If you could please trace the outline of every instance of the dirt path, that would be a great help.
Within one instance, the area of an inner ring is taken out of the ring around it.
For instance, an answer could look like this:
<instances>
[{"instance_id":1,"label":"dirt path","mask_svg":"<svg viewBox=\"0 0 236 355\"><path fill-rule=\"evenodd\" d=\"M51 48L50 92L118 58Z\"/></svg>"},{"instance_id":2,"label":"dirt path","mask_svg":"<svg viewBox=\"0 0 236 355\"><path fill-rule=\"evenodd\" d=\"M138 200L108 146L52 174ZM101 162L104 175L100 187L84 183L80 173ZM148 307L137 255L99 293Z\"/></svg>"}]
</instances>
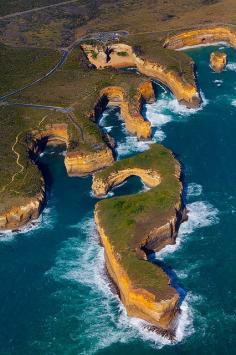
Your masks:
<instances>
[{"instance_id":1,"label":"dirt path","mask_svg":"<svg viewBox=\"0 0 236 355\"><path fill-rule=\"evenodd\" d=\"M2 188L0 191L0 193L4 192L8 186L10 186L14 181L16 177L17 176L23 172L25 168L20 162L20 154L16 151L15 147L16 147L19 141L19 139L20 135L25 131L22 131L18 133L15 139L15 141L11 148L12 152L16 155L16 163L20 168L17 172L13 174L9 183L2 187ZM38 125L39 128L40 126L45 119L46 119L48 115L45 115L41 120Z\"/></svg>"},{"instance_id":2,"label":"dirt path","mask_svg":"<svg viewBox=\"0 0 236 355\"><path fill-rule=\"evenodd\" d=\"M24 166L19 162L20 158L20 154L15 150L15 148L19 141L19 138L23 131L21 131L16 137L15 141L11 148L11 149L16 156L17 157L16 162L16 164L20 167L19 171L18 171L12 175L11 181L0 190L0 193L4 192L9 185L15 180L15 178L17 175L22 173L24 169Z\"/></svg>"}]
</instances>

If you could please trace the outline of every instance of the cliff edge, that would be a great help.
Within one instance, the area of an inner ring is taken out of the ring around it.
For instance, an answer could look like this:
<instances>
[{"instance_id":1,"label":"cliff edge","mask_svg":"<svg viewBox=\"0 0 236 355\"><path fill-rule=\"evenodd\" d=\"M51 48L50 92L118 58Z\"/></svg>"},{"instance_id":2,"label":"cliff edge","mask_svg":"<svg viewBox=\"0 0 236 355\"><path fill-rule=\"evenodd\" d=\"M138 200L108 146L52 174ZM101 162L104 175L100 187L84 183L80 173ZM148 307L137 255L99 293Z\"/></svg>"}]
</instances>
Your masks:
<instances>
[{"instance_id":1,"label":"cliff edge","mask_svg":"<svg viewBox=\"0 0 236 355\"><path fill-rule=\"evenodd\" d=\"M95 174L93 180L93 190L96 195L101 197L111 188L126 180L130 176L137 175L149 186L150 190L133 195L110 198L97 203L95 209L95 219L105 252L106 266L111 277L118 289L120 297L126 308L128 315L140 318L161 329L170 330L174 319L179 310L179 294L170 284L169 278L161 268L152 263L147 261L149 253L160 251L166 244L174 244L179 226L184 219L185 211L182 204L182 185L180 181L180 167L170 151L161 145L153 144L149 150L134 157L118 161L104 170Z\"/></svg>"}]
</instances>

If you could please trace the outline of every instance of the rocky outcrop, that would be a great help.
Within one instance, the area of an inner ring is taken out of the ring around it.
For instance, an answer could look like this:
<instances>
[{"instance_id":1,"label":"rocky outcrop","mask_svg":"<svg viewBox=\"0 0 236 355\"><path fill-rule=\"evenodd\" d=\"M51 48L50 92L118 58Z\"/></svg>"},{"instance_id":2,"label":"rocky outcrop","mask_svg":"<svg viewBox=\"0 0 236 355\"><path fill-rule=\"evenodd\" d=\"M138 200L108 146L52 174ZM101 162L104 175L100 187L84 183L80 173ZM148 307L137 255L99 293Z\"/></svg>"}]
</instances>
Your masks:
<instances>
[{"instance_id":1,"label":"rocky outcrop","mask_svg":"<svg viewBox=\"0 0 236 355\"><path fill-rule=\"evenodd\" d=\"M155 326L162 329L168 330L171 328L171 324L179 310L179 295L174 289L169 286L165 296L159 296L154 292L141 288L137 288L132 283L129 276L126 271L122 266L119 260L119 255L112 246L102 226L97 210L95 210L95 220L102 243L104 247L106 267L110 276L115 284L118 288L119 295L122 302L125 306L128 315L142 319ZM167 285L169 282L167 275L165 276Z\"/></svg>"},{"instance_id":2,"label":"rocky outcrop","mask_svg":"<svg viewBox=\"0 0 236 355\"><path fill-rule=\"evenodd\" d=\"M59 123L61 124L50 124L46 125L43 129L39 130L36 130L32 132L34 142L35 142L36 146L40 143L38 142L44 143L48 145L57 145L64 144L68 147L69 143L68 125L64 123L63 123Z\"/></svg>"},{"instance_id":3,"label":"rocky outcrop","mask_svg":"<svg viewBox=\"0 0 236 355\"><path fill-rule=\"evenodd\" d=\"M177 312L179 311L179 293L170 286L170 280L163 270L147 261L149 253L160 251L164 246L175 243L179 226L186 218L186 211L182 204L182 185L180 181L180 166L168 150L158 145L153 145L150 150L137 156L117 162L112 166L101 172L96 173L93 178L93 192L98 197L104 196L111 188L120 184L130 176L139 176L150 189L135 195L124 196L104 200L96 204L95 211L95 221L104 247L106 264L109 274L117 287L120 297L126 308L128 315L140 318L150 323L159 329L170 331ZM163 209L170 197L173 202Z\"/></svg>"},{"instance_id":4,"label":"rocky outcrop","mask_svg":"<svg viewBox=\"0 0 236 355\"><path fill-rule=\"evenodd\" d=\"M34 197L25 199L25 203L21 205L15 206L0 213L0 230L16 230L30 222L38 218L42 209L45 197L45 190L43 180L42 183L42 188L41 192Z\"/></svg>"},{"instance_id":5,"label":"rocky outcrop","mask_svg":"<svg viewBox=\"0 0 236 355\"><path fill-rule=\"evenodd\" d=\"M214 28L205 28L199 29L183 32L173 36L168 37L165 42L164 45L165 48L177 49L181 49L185 47L192 46L210 44L220 42L228 42L231 46L236 47L236 31L228 27L216 27Z\"/></svg>"},{"instance_id":6,"label":"rocky outcrop","mask_svg":"<svg viewBox=\"0 0 236 355\"><path fill-rule=\"evenodd\" d=\"M43 178L41 178L41 192L30 198L23 195L18 198L15 198L14 206L1 211L0 214L0 230L16 230L30 222L38 218L42 209L45 197L45 187ZM69 176L75 175L80 176L90 174L95 171L111 165L114 161L112 151L105 143L102 143L101 148L96 151L91 149L86 153L80 152L79 150L72 152L67 150L66 156L64 162ZM51 145L55 146L63 144L69 150L70 138L67 124L62 123L58 124L47 124L44 128L31 131L31 140L28 147L32 160L36 159L45 147L45 145Z\"/></svg>"},{"instance_id":7,"label":"rocky outcrop","mask_svg":"<svg viewBox=\"0 0 236 355\"><path fill-rule=\"evenodd\" d=\"M135 60L137 68L141 73L156 79L168 87L172 92L175 96L179 102L183 104L189 108L195 108L200 106L201 100L196 85L185 81L180 76L177 72L171 70L167 70L164 66L157 63L151 62L145 59L139 57L135 55ZM192 66L192 74L194 77L194 71Z\"/></svg>"},{"instance_id":8,"label":"rocky outcrop","mask_svg":"<svg viewBox=\"0 0 236 355\"><path fill-rule=\"evenodd\" d=\"M70 151L69 147L70 143L70 139L68 131L68 124L52 124L46 126L44 130L34 132L34 139L36 142L36 148L38 143L44 141L48 145L52 145L65 144L67 148L66 155L64 161L68 176L82 176L90 174L96 171L106 167L112 164L114 160L113 156L112 151L109 147L102 143L100 148L99 146L97 150L91 149L87 149L87 151L81 150L79 146L76 151Z\"/></svg>"},{"instance_id":9,"label":"rocky outcrop","mask_svg":"<svg viewBox=\"0 0 236 355\"><path fill-rule=\"evenodd\" d=\"M150 122L146 121L141 114L142 107L144 102L153 102L155 99L153 88L151 82L147 81L140 85L135 96L132 98L132 102L123 88L119 87L108 87L102 90L100 95L107 97L110 106L120 106L121 116L124 120L127 131L139 138L146 139L151 137L152 133L151 126Z\"/></svg>"},{"instance_id":10,"label":"rocky outcrop","mask_svg":"<svg viewBox=\"0 0 236 355\"><path fill-rule=\"evenodd\" d=\"M110 66L116 68L131 66L131 67L135 67L143 74L156 79L166 85L173 93L179 101L189 107L197 107L201 104L201 99L198 92L196 84L194 82L194 71L193 67L191 67L193 80L190 83L185 80L176 72L167 68L163 65L158 63L158 61L150 61L134 53L132 47L126 44L120 43L111 46L111 51L110 60L107 62L105 54L99 46L83 45L83 48L88 58L92 64L101 69ZM119 55L119 53L126 53L125 57ZM94 51L98 54L95 56L91 55Z\"/></svg>"},{"instance_id":11,"label":"rocky outcrop","mask_svg":"<svg viewBox=\"0 0 236 355\"><path fill-rule=\"evenodd\" d=\"M227 63L227 57L226 53L220 52L212 52L210 58L210 62L212 69L216 72L221 72L225 67Z\"/></svg>"},{"instance_id":12,"label":"rocky outcrop","mask_svg":"<svg viewBox=\"0 0 236 355\"><path fill-rule=\"evenodd\" d=\"M107 179L103 179L99 178L99 175L94 174L93 178L93 182L92 187L95 196L100 197L106 195L109 190L114 187L119 185L125 181L128 177L132 176L136 176L140 177L145 185L151 188L155 187L159 184L161 180L160 175L156 172L152 170L146 170L138 168L127 168L129 169L120 170L109 175Z\"/></svg>"},{"instance_id":13,"label":"rocky outcrop","mask_svg":"<svg viewBox=\"0 0 236 355\"><path fill-rule=\"evenodd\" d=\"M65 165L69 176L82 176L90 174L96 171L108 166L112 164L114 160L113 155L111 149L107 148L105 149L96 151L88 152L88 153L76 151L72 152L67 152L65 159Z\"/></svg>"}]
</instances>

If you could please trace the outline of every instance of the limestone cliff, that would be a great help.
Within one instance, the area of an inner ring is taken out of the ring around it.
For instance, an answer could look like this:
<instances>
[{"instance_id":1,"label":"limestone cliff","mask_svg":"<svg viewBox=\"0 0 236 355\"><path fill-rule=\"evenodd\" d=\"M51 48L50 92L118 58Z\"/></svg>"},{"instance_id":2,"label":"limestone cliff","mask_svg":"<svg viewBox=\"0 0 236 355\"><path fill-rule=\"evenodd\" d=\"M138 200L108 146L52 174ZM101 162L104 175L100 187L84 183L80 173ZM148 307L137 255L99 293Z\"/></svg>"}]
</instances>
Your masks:
<instances>
[{"instance_id":1,"label":"limestone cliff","mask_svg":"<svg viewBox=\"0 0 236 355\"><path fill-rule=\"evenodd\" d=\"M164 44L164 48L179 49L183 48L187 46L194 46L198 45L215 43L220 42L228 42L231 46L236 47L236 31L228 27L216 27L212 28L205 28L199 29L183 32L173 36L168 37Z\"/></svg>"},{"instance_id":2,"label":"limestone cliff","mask_svg":"<svg viewBox=\"0 0 236 355\"><path fill-rule=\"evenodd\" d=\"M100 197L106 195L109 190L114 187L119 185L125 181L128 177L133 176L138 176L141 178L145 185L151 188L155 187L159 184L161 180L160 176L156 171L140 169L141 168L128 168L126 169L117 171L108 176L108 178L104 180L104 179L99 178L99 175L94 174L93 178L93 182L92 187L94 194L98 197Z\"/></svg>"},{"instance_id":3,"label":"limestone cliff","mask_svg":"<svg viewBox=\"0 0 236 355\"><path fill-rule=\"evenodd\" d=\"M102 90L100 96L106 96L109 102L109 105L118 106L120 107L121 115L125 123L126 128L131 134L135 135L139 138L148 139L152 134L151 126L150 122L144 120L144 119L140 112L142 108L143 102L153 102L155 99L153 88L151 82L147 81L140 85L138 89L136 94L131 103L125 90L120 87L108 87Z\"/></svg>"},{"instance_id":4,"label":"limestone cliff","mask_svg":"<svg viewBox=\"0 0 236 355\"><path fill-rule=\"evenodd\" d=\"M113 155L111 149L107 148L105 149L86 153L84 152L82 153L78 151L72 152L67 152L65 159L65 165L69 176L82 176L90 174L96 171L108 166L112 164L114 160Z\"/></svg>"},{"instance_id":5,"label":"limestone cliff","mask_svg":"<svg viewBox=\"0 0 236 355\"><path fill-rule=\"evenodd\" d=\"M227 57L226 53L220 52L212 52L210 58L210 62L212 69L216 72L221 72L225 67L227 63Z\"/></svg>"},{"instance_id":6,"label":"limestone cliff","mask_svg":"<svg viewBox=\"0 0 236 355\"><path fill-rule=\"evenodd\" d=\"M158 61L151 61L135 54L131 46L121 43L111 45L111 52L109 61L107 62L105 54L99 46L83 45L83 48L90 62L99 69L111 66L117 68L130 66L135 67L143 74L153 78L165 84L173 93L179 101L189 107L199 107L201 100L195 83L194 75L193 62L191 67L193 80L191 82L187 82L176 72L172 70L168 70L164 65L158 63ZM126 53L126 56L121 56L120 53ZM96 51L96 56L91 55Z\"/></svg>"},{"instance_id":7,"label":"limestone cliff","mask_svg":"<svg viewBox=\"0 0 236 355\"><path fill-rule=\"evenodd\" d=\"M106 266L110 275L117 287L120 297L126 308L128 315L140 318L150 323L160 329L170 330L174 319L179 309L179 293L170 286L170 281L164 271L151 263L146 261L149 253L158 252L166 245L175 243L176 238L180 223L186 219L186 211L182 204L182 185L180 181L180 166L168 150L161 145L153 145L150 150L139 155L117 162L112 166L94 175L92 188L95 195L99 197L104 196L111 188L120 184L130 176L139 176L146 185L150 187L150 190L134 195L106 199L98 203L95 208L95 220L105 251Z\"/></svg>"},{"instance_id":8,"label":"limestone cliff","mask_svg":"<svg viewBox=\"0 0 236 355\"><path fill-rule=\"evenodd\" d=\"M0 230L16 230L39 217L44 202L45 196L45 190L43 180L42 182L42 188L41 192L36 195L35 197L23 199L23 203L12 207L0 213Z\"/></svg>"},{"instance_id":9,"label":"limestone cliff","mask_svg":"<svg viewBox=\"0 0 236 355\"><path fill-rule=\"evenodd\" d=\"M102 223L100 221L99 215L95 209L95 220L102 243L104 247L106 266L109 274L114 282L118 287L120 299L125 306L128 315L142 319L159 328L165 329L169 329L174 318L178 311L179 303L179 295L173 288L169 287L168 292L165 297L158 297L155 293L142 288L137 288L132 283L129 276L126 271L121 265L119 261L119 256L114 249L109 241L109 238L102 227ZM167 275L166 277L166 282L169 283Z\"/></svg>"}]
</instances>

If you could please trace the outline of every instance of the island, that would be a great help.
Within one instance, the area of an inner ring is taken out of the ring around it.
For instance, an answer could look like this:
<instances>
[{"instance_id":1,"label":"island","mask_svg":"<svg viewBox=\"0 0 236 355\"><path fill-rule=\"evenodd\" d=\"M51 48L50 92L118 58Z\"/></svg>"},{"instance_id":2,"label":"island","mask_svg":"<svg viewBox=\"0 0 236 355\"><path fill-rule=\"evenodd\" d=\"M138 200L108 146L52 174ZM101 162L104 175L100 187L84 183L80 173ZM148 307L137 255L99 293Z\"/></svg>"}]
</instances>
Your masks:
<instances>
[{"instance_id":1,"label":"island","mask_svg":"<svg viewBox=\"0 0 236 355\"><path fill-rule=\"evenodd\" d=\"M210 56L210 60L211 68L216 72L221 72L225 67L227 63L227 57L226 53L220 52L212 52Z\"/></svg>"},{"instance_id":2,"label":"island","mask_svg":"<svg viewBox=\"0 0 236 355\"><path fill-rule=\"evenodd\" d=\"M118 290L119 295L126 308L128 315L140 318L150 323L160 330L171 331L174 319L179 310L180 298L176 289L172 287L169 278L161 268L147 260L151 253L160 251L163 247L169 244L174 244L180 224L186 217L186 211L182 202L182 184L180 180L180 166L170 150L159 144L153 144L148 151L114 163L113 165L94 175L92 187L95 195L99 197L103 196L112 188L123 182L129 177L134 175L139 176L150 189L137 194L106 199L97 203L95 209L95 219L104 249L107 269Z\"/></svg>"}]
</instances>

